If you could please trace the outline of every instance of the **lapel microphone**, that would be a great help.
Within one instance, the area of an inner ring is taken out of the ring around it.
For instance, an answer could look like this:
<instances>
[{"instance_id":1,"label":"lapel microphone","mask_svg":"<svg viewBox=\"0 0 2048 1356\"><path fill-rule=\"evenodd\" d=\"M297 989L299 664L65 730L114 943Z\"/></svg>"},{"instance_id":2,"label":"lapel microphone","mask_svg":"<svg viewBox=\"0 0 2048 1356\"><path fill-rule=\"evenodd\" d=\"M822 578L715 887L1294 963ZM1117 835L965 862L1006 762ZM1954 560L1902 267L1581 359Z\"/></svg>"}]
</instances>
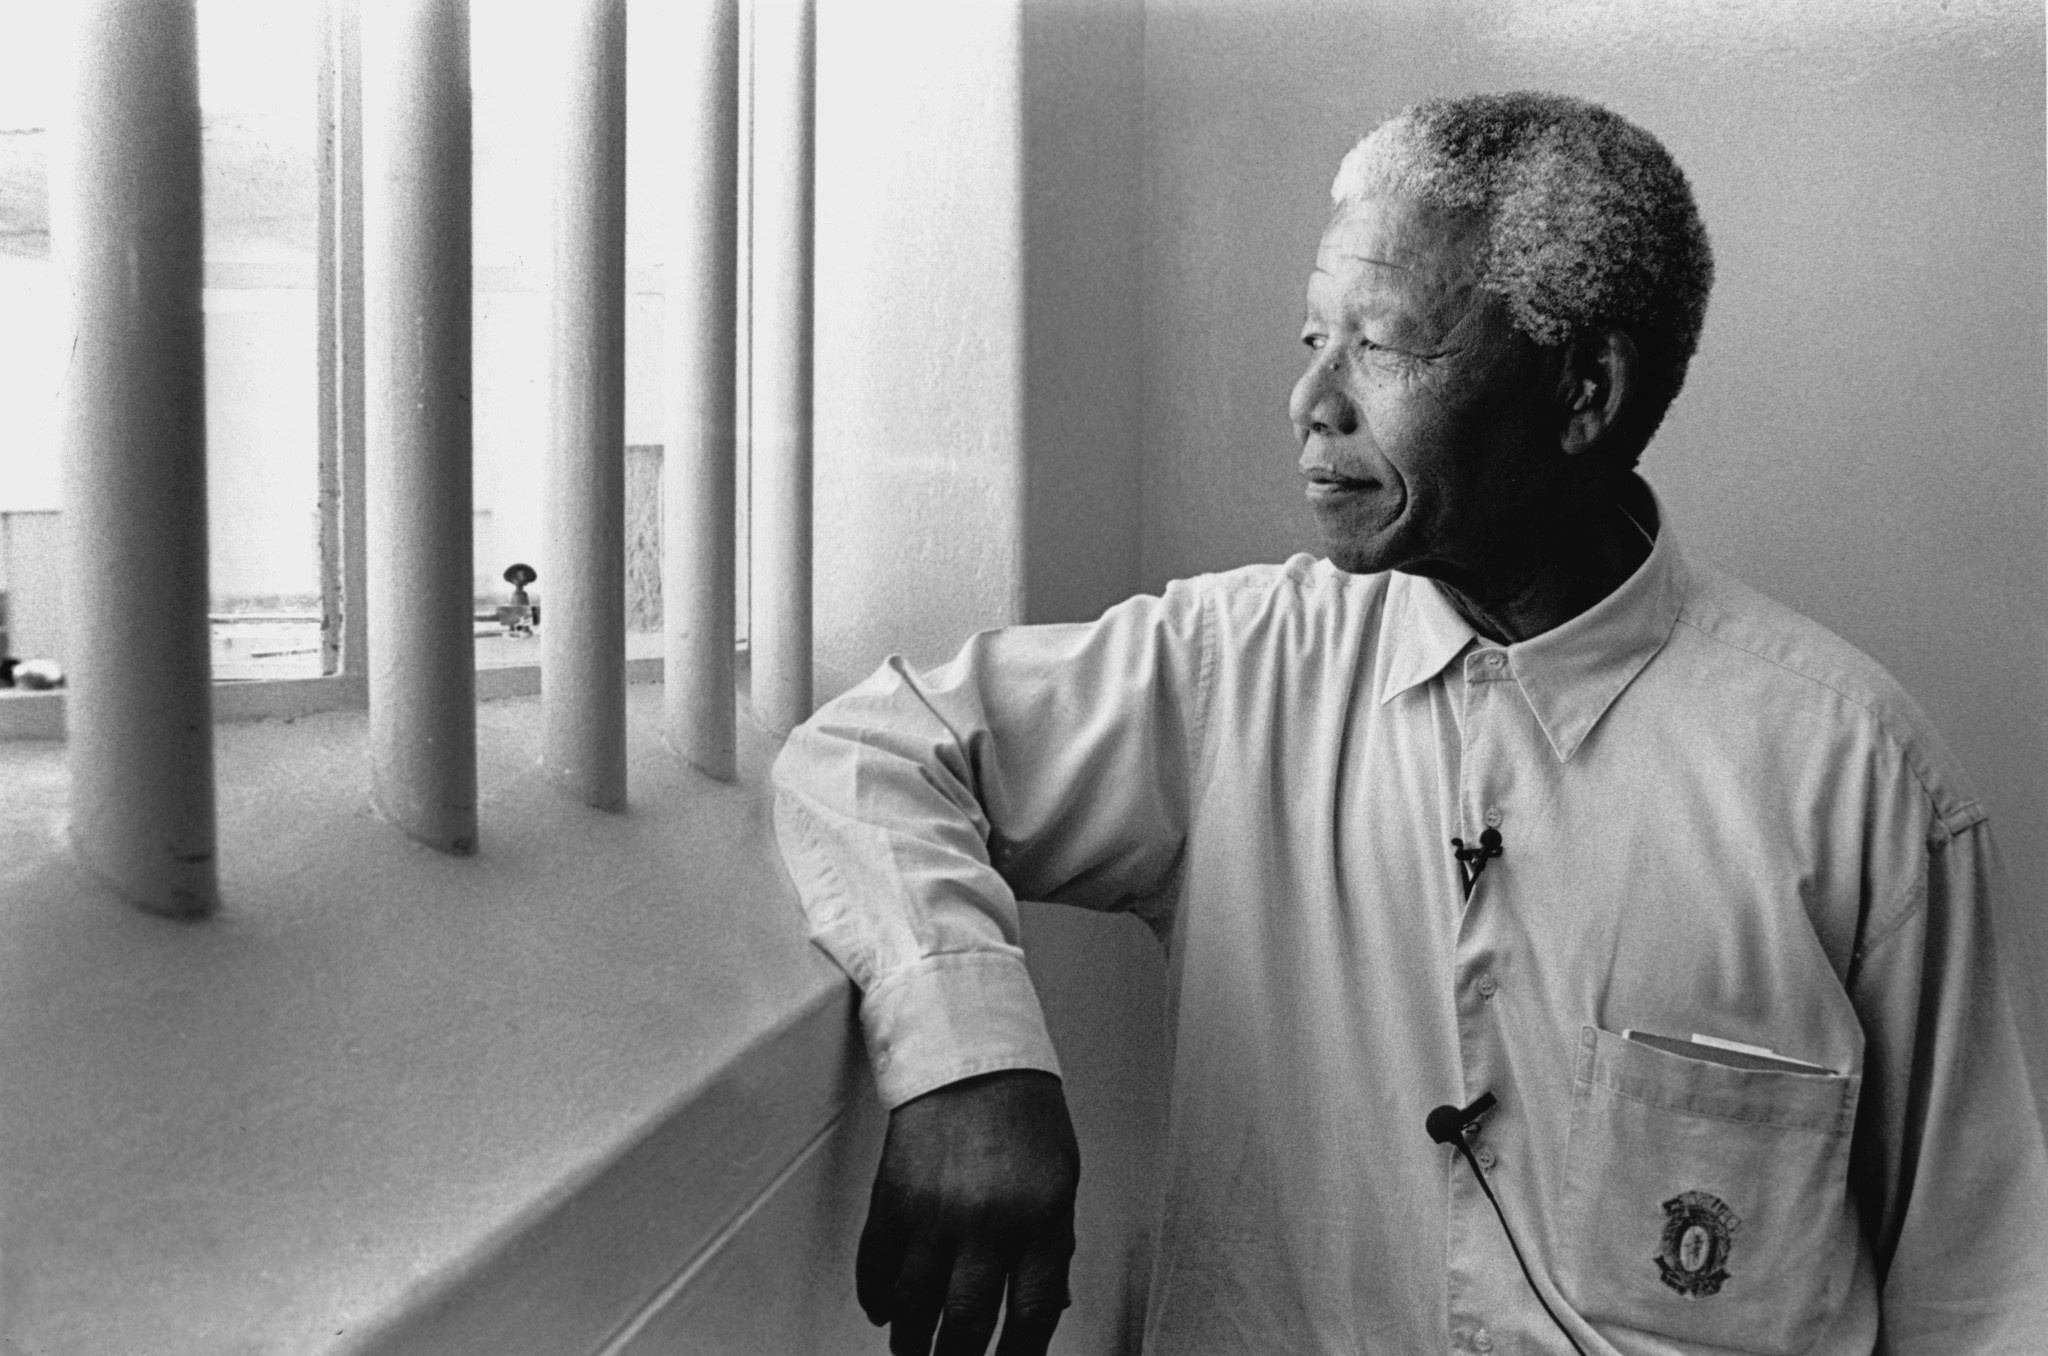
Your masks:
<instances>
[{"instance_id":1,"label":"lapel microphone","mask_svg":"<svg viewBox=\"0 0 2048 1356\"><path fill-rule=\"evenodd\" d=\"M1476 1100L1463 1109L1447 1104L1438 1106L1426 1116L1425 1128L1433 1142L1464 1148L1465 1127L1473 1124L1498 1103L1492 1092L1483 1092Z\"/></svg>"},{"instance_id":2,"label":"lapel microphone","mask_svg":"<svg viewBox=\"0 0 2048 1356\"><path fill-rule=\"evenodd\" d=\"M1496 827L1488 827L1483 830L1476 845L1468 847L1460 836L1449 839L1460 869L1465 895L1468 899L1488 861L1503 855L1504 847L1502 836ZM1438 1140L1446 1144L1450 1140Z\"/></svg>"},{"instance_id":3,"label":"lapel microphone","mask_svg":"<svg viewBox=\"0 0 2048 1356\"><path fill-rule=\"evenodd\" d=\"M1497 1216L1531 1292L1575 1353L1586 1355L1550 1306L1535 1281L1512 1230L1484 1172L1474 1157L1467 1135L1479 1119L1497 1104L1497 1098L1488 1090L1462 1109L1452 1104L1439 1105L1427 1114L1424 1127L1433 1142L1454 1146L1465 1159ZM1494 840L1492 855L1499 855L1498 833L1489 828L1485 834ZM1467 894L1472 881L1468 877Z\"/></svg>"}]
</instances>

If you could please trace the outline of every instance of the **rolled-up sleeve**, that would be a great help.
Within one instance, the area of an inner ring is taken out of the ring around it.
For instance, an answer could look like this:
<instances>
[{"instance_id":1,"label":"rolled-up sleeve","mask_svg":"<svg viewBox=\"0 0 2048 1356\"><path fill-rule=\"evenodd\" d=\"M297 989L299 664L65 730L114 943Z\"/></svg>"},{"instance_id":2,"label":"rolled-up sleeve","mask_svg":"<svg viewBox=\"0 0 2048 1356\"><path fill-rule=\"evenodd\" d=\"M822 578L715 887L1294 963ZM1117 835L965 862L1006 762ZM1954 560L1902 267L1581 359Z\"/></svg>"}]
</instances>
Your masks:
<instances>
[{"instance_id":1,"label":"rolled-up sleeve","mask_svg":"<svg viewBox=\"0 0 2048 1356\"><path fill-rule=\"evenodd\" d=\"M1987 825L1980 817L1950 832L1938 830L1920 873L1883 931L1862 948L1850 983L1868 1038L1856 1168L1882 1287L1881 1352L1896 1356L2048 1352L2048 1154L1991 935L1991 894L1998 872Z\"/></svg>"},{"instance_id":2,"label":"rolled-up sleeve","mask_svg":"<svg viewBox=\"0 0 2048 1356\"><path fill-rule=\"evenodd\" d=\"M881 1098L892 1107L949 1082L1001 1068L1059 1069L1019 948L1018 897L1137 911L1159 928L1171 912L1200 735L1206 657L1203 600L1196 584L1123 603L1092 624L1006 628L974 636L952 662L921 674L896 658L793 732L775 766L777 835L815 940L862 988L862 1021Z\"/></svg>"}]
</instances>

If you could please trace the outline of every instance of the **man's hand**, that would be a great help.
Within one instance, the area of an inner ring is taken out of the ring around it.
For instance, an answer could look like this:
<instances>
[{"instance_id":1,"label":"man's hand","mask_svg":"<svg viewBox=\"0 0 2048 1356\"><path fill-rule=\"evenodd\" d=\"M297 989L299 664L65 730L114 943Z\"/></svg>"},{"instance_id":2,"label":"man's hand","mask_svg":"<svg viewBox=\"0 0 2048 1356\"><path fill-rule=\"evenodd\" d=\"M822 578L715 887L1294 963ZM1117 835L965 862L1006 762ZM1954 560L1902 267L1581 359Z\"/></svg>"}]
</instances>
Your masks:
<instances>
[{"instance_id":1,"label":"man's hand","mask_svg":"<svg viewBox=\"0 0 2048 1356\"><path fill-rule=\"evenodd\" d=\"M857 1296L871 1322L891 1324L890 1351L897 1356L981 1356L994 1333L1007 1288L1008 1312L996 1356L1043 1356L1068 1297L1066 1273L1074 1249L1073 1212L1079 1173L1078 1148L1058 1077L1044 1072L1017 1069L963 1080L904 1103L892 1112L856 1265Z\"/></svg>"}]
</instances>

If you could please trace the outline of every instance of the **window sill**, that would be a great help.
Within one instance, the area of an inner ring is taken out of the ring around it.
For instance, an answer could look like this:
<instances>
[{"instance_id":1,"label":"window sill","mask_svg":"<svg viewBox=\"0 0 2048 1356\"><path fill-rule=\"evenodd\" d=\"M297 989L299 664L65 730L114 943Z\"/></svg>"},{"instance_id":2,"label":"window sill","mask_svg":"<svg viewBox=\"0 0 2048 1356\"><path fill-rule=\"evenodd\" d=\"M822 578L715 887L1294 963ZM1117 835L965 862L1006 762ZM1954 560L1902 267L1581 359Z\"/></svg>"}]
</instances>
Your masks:
<instances>
[{"instance_id":1,"label":"window sill","mask_svg":"<svg viewBox=\"0 0 2048 1356\"><path fill-rule=\"evenodd\" d=\"M586 810L560 794L537 768L539 702L517 697L478 708L484 846L476 859L450 859L410 844L368 812L364 717L352 711L224 726L217 735L224 914L197 926L151 918L117 903L62 850L63 747L40 741L0 746L0 1076L10 1110L0 1121L0 1348L35 1352L618 1351L680 1292L793 1173L822 1181L788 1231L812 1250L847 1235L859 1175L834 1168L848 1138L866 1143L875 1121L844 979L807 945L773 846L764 781L774 742L742 722L740 782L720 785L683 768L658 745L659 688L631 689L633 806L621 815ZM820 1291L817 1307L847 1309L851 1297Z\"/></svg>"},{"instance_id":2,"label":"window sill","mask_svg":"<svg viewBox=\"0 0 2048 1356\"><path fill-rule=\"evenodd\" d=\"M211 692L216 723L289 719L326 712L364 709L367 699L367 683L359 676L327 676L216 682ZM60 740L64 738L66 694L63 690L45 691L0 690L0 744L18 740ZM479 701L537 695L541 687L541 668L535 663L479 667L475 673ZM629 685L660 682L664 666L658 643L662 638L633 635L626 664Z\"/></svg>"}]
</instances>

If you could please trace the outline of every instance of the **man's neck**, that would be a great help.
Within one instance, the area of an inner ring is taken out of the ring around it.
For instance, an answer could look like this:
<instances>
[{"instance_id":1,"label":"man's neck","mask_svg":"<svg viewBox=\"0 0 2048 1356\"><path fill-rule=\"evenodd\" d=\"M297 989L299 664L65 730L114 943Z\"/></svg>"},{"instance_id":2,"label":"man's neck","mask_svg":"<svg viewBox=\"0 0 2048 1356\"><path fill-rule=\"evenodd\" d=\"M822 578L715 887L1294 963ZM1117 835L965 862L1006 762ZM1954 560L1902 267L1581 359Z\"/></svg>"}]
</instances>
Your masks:
<instances>
[{"instance_id":1,"label":"man's neck","mask_svg":"<svg viewBox=\"0 0 2048 1356\"><path fill-rule=\"evenodd\" d=\"M1509 645L1540 635L1591 609L1626 581L1646 559L1652 547L1645 530L1614 495L1605 495L1580 511L1557 516L1543 536L1520 544L1516 560L1488 573L1485 582L1436 580L1440 589L1467 623L1488 640Z\"/></svg>"}]
</instances>

